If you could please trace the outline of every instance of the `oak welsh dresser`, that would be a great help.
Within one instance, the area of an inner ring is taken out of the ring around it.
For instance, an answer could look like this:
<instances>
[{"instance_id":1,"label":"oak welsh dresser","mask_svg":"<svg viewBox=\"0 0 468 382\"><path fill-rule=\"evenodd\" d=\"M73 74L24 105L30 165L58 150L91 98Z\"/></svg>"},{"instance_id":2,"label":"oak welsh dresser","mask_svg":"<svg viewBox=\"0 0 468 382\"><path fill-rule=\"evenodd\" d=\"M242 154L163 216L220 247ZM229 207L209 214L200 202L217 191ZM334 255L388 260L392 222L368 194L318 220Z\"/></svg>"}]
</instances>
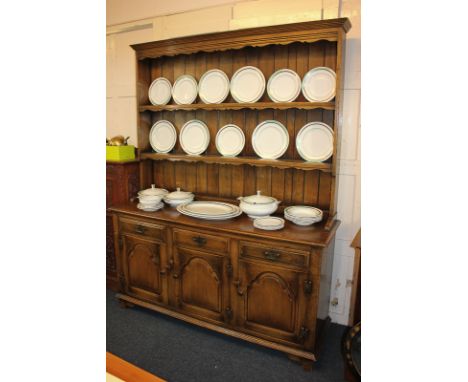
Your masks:
<instances>
[{"instance_id":1,"label":"oak welsh dresser","mask_svg":"<svg viewBox=\"0 0 468 382\"><path fill-rule=\"evenodd\" d=\"M346 18L256 28L186 37L134 45L137 67L139 187L148 188L152 184L171 191L177 188L195 193L196 199L225 201L237 204L236 197L251 195L259 190L282 201L278 214L282 214L283 208L292 205L314 205L324 210L324 221L309 227L299 227L287 221L284 229L279 231L263 231L253 227L252 220L245 215L226 221L204 221L182 215L168 206L158 212L144 212L136 208L136 203L125 203L109 208L112 213L120 292L116 295L124 306L138 305L224 334L282 351L308 368L316 360L320 339L329 320L328 316L335 233L340 223L336 218L337 182L337 161L339 154L345 36L351 25ZM307 102L302 94L292 103L273 103L266 94L256 103L238 103L230 96L221 104L204 104L199 101L193 104L154 106L148 101L148 89L152 81L161 76L166 77L172 84L179 75L190 74L198 80L208 69L219 68L231 77L236 70L247 65L258 67L268 79L277 69L288 68L297 72L301 78L313 67L325 66L335 70L337 77L337 92L334 100L322 103ZM186 156L178 141L172 152L166 154L152 153L148 134L153 123L162 119L171 121L179 132L185 122L192 119L203 120L210 129L211 141L205 154L198 156ZM304 162L295 148L295 138L302 126L311 121L323 121L333 128L335 141L333 156L324 163ZM290 135L290 144L285 154L279 160L267 160L256 157L251 144L252 133L259 122L272 119L277 120L285 125ZM246 138L245 148L238 157L223 157L218 154L215 144L216 131L227 123L234 123L242 129Z\"/></svg>"}]
</instances>

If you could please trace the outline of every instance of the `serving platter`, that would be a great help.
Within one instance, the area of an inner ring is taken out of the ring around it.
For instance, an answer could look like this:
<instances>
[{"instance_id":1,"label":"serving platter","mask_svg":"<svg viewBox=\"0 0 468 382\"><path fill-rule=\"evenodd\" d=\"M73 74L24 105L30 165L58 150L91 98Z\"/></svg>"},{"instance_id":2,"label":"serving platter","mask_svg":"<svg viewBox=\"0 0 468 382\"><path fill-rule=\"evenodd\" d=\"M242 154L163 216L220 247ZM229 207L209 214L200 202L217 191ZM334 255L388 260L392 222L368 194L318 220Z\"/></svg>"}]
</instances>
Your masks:
<instances>
[{"instance_id":1,"label":"serving platter","mask_svg":"<svg viewBox=\"0 0 468 382\"><path fill-rule=\"evenodd\" d=\"M154 151L161 153L167 153L171 151L174 147L176 143L177 139L177 132L175 128L171 122L166 120L160 120L155 123L150 130L149 139L150 144Z\"/></svg>"},{"instance_id":2,"label":"serving platter","mask_svg":"<svg viewBox=\"0 0 468 382\"><path fill-rule=\"evenodd\" d=\"M306 99L311 102L326 102L330 101L335 97L336 89L336 73L332 69L325 67L317 67L307 72L302 81L302 91Z\"/></svg>"},{"instance_id":3,"label":"serving platter","mask_svg":"<svg viewBox=\"0 0 468 382\"><path fill-rule=\"evenodd\" d=\"M267 86L267 92L271 100L275 102L293 102L299 95L301 91L301 79L297 73L292 70L288 69L281 69L274 72L270 78L269 78Z\"/></svg>"},{"instance_id":4,"label":"serving platter","mask_svg":"<svg viewBox=\"0 0 468 382\"><path fill-rule=\"evenodd\" d=\"M159 77L154 80L151 84L148 91L148 96L150 101L152 105L166 105L170 101L172 94L172 86L169 80L163 77Z\"/></svg>"},{"instance_id":5,"label":"serving platter","mask_svg":"<svg viewBox=\"0 0 468 382\"><path fill-rule=\"evenodd\" d=\"M234 157L241 153L245 145L245 136L242 130L236 125L232 124L229 124L222 127L218 132L216 136L216 147L218 151L221 155L230 157Z\"/></svg>"},{"instance_id":6,"label":"serving platter","mask_svg":"<svg viewBox=\"0 0 468 382\"><path fill-rule=\"evenodd\" d=\"M267 120L260 123L255 129L252 136L252 145L254 150L258 156L264 159L276 159L282 156L287 150L289 143L289 135L285 126L280 122L273 120Z\"/></svg>"},{"instance_id":7,"label":"serving platter","mask_svg":"<svg viewBox=\"0 0 468 382\"><path fill-rule=\"evenodd\" d=\"M219 202L211 201L197 201L177 206L177 210L181 213L185 215L200 219L215 220L224 220L239 216L242 212L239 207L228 203Z\"/></svg>"},{"instance_id":8,"label":"serving platter","mask_svg":"<svg viewBox=\"0 0 468 382\"><path fill-rule=\"evenodd\" d=\"M204 103L209 104L213 104L222 103L226 99L229 94L230 87L229 80L228 76L221 70L217 69L213 69L204 73L200 79L198 88L200 98Z\"/></svg>"},{"instance_id":9,"label":"serving platter","mask_svg":"<svg viewBox=\"0 0 468 382\"><path fill-rule=\"evenodd\" d=\"M185 123L182 127L180 133L180 143L183 151L190 155L199 155L203 153L207 148L209 144L210 140L210 135L209 130L207 126L203 121L197 120L190 120Z\"/></svg>"},{"instance_id":10,"label":"serving platter","mask_svg":"<svg viewBox=\"0 0 468 382\"><path fill-rule=\"evenodd\" d=\"M266 84L265 78L260 69L252 66L246 66L237 70L234 74L231 80L230 87L231 94L237 103L253 103L258 101L262 96L265 90Z\"/></svg>"},{"instance_id":11,"label":"serving platter","mask_svg":"<svg viewBox=\"0 0 468 382\"><path fill-rule=\"evenodd\" d=\"M193 76L189 75L183 75L178 77L173 86L172 91L172 96L175 102L180 105L191 104L196 100L198 93L198 89L197 82Z\"/></svg>"},{"instance_id":12,"label":"serving platter","mask_svg":"<svg viewBox=\"0 0 468 382\"><path fill-rule=\"evenodd\" d=\"M296 139L296 148L300 156L305 160L311 162L322 162L328 159L333 155L334 139L334 133L330 126L322 122L310 122L301 128Z\"/></svg>"}]
</instances>

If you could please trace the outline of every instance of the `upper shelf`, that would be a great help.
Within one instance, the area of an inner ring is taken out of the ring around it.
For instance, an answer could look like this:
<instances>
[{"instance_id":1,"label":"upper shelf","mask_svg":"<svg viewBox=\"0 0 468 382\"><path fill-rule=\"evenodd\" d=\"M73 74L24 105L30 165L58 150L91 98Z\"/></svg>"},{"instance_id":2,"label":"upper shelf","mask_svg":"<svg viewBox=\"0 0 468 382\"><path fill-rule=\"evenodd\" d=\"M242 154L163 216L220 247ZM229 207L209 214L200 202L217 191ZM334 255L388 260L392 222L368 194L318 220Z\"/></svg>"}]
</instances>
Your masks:
<instances>
[{"instance_id":1,"label":"upper shelf","mask_svg":"<svg viewBox=\"0 0 468 382\"><path fill-rule=\"evenodd\" d=\"M221 110L230 110L253 109L257 110L270 109L282 110L293 109L304 109L309 110L316 109L335 110L335 102L286 102L282 103L268 102L244 103L233 103L205 104L171 105L163 105L159 106L149 105L145 105L139 106L139 111L165 111L188 110L206 110L210 111Z\"/></svg>"},{"instance_id":2,"label":"upper shelf","mask_svg":"<svg viewBox=\"0 0 468 382\"><path fill-rule=\"evenodd\" d=\"M291 168L302 170L319 170L330 173L332 168L331 163L313 162L307 162L302 160L280 159L276 160L270 159L264 159L256 157L227 157L215 155L201 155L173 154L151 153L141 153L140 158L142 159L163 160L207 163L214 164L248 165L260 167L266 166L284 169Z\"/></svg>"}]
</instances>

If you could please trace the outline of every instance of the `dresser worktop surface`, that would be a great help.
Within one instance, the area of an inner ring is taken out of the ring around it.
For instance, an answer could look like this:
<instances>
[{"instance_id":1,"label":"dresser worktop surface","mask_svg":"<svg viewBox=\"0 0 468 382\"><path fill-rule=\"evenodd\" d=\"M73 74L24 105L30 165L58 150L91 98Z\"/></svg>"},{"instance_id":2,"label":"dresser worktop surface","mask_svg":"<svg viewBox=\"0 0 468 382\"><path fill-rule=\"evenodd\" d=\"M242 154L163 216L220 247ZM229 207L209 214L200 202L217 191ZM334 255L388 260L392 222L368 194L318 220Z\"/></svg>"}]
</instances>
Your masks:
<instances>
[{"instance_id":1,"label":"dresser worktop surface","mask_svg":"<svg viewBox=\"0 0 468 382\"><path fill-rule=\"evenodd\" d=\"M136 207L137 203L128 203L114 206L108 209L109 211L141 218L153 219L159 221L178 224L198 229L206 228L212 231L216 231L227 232L231 234L240 234L254 237L269 238L276 240L287 241L302 244L323 247L327 246L330 241L333 237L340 223L340 220L335 220L330 230L325 230L325 220L314 225L305 227L296 225L286 219L284 229L274 231L270 231L258 229L253 226L253 220L244 214L232 219L221 221L206 220L189 217L178 212L176 208L165 205L163 209L153 212L146 212L141 210ZM274 215L281 217L281 215Z\"/></svg>"}]
</instances>

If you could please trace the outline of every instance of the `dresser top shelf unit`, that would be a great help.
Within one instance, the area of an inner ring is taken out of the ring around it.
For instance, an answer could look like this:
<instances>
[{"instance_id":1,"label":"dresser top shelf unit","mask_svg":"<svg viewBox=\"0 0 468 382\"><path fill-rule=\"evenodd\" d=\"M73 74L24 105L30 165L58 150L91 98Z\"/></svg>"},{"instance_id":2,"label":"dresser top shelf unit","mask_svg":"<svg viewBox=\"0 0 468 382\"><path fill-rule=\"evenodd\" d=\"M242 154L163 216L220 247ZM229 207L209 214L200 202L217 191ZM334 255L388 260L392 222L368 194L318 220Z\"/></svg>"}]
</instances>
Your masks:
<instances>
[{"instance_id":1,"label":"dresser top shelf unit","mask_svg":"<svg viewBox=\"0 0 468 382\"><path fill-rule=\"evenodd\" d=\"M339 148L342 107L342 94L345 36L351 25L347 18L334 19L269 26L183 37L131 45L136 54L137 83L138 147L140 162L141 188L148 188L152 184L171 190L179 187L200 196L214 200L223 199L234 203L239 195L251 195L257 190L283 201L282 205L313 205L327 212L327 223L316 227L325 231L331 228L336 215L337 188L336 179ZM281 69L292 69L302 79L312 68L327 67L336 72L336 96L329 102L309 102L301 92L295 101L275 103L269 98L267 90L256 103L237 103L231 93L221 104L205 104L197 97L193 104L179 105L172 98L167 105L151 105L147 94L151 84L156 78L165 77L172 85L181 75L190 75L198 82L205 73L212 69L221 69L230 79L239 68L252 65L262 71L267 82L275 72ZM322 122L330 126L334 134L333 156L325 162L308 162L303 160L296 147L296 140L300 130L309 122ZM287 129L289 136L289 147L280 159L273 160L258 158L253 147L253 133L258 124L267 120L277 120ZM179 140L181 130L185 123L194 119L202 120L209 128L210 142L205 153L198 156L186 155ZM227 124L236 124L245 134L245 146L238 157L224 157L219 154L215 143L217 132ZM177 141L171 152L166 154L152 152L149 137L152 125L162 119L172 123L177 133Z\"/></svg>"},{"instance_id":2,"label":"dresser top shelf unit","mask_svg":"<svg viewBox=\"0 0 468 382\"><path fill-rule=\"evenodd\" d=\"M249 165L258 167L262 167L266 166L283 169L290 168L294 168L300 170L319 170L327 172L330 172L332 168L331 163L313 162L307 162L302 160L266 159L255 157L230 157L215 155L198 155L150 153L145 152L140 154L140 159L165 160L174 161L210 163L212 164Z\"/></svg>"},{"instance_id":3,"label":"dresser top shelf unit","mask_svg":"<svg viewBox=\"0 0 468 382\"><path fill-rule=\"evenodd\" d=\"M231 102L233 103L204 104L196 103L198 104L176 105L178 104L157 106L151 105L145 105L139 106L139 112L148 111L152 111L156 112L161 111L169 111L186 110L190 111L197 110L215 111L220 110L240 110L244 109L259 110L271 109L276 110L283 110L294 109L311 110L316 109L335 110L335 102L283 102L279 103L271 102L241 103Z\"/></svg>"}]
</instances>

